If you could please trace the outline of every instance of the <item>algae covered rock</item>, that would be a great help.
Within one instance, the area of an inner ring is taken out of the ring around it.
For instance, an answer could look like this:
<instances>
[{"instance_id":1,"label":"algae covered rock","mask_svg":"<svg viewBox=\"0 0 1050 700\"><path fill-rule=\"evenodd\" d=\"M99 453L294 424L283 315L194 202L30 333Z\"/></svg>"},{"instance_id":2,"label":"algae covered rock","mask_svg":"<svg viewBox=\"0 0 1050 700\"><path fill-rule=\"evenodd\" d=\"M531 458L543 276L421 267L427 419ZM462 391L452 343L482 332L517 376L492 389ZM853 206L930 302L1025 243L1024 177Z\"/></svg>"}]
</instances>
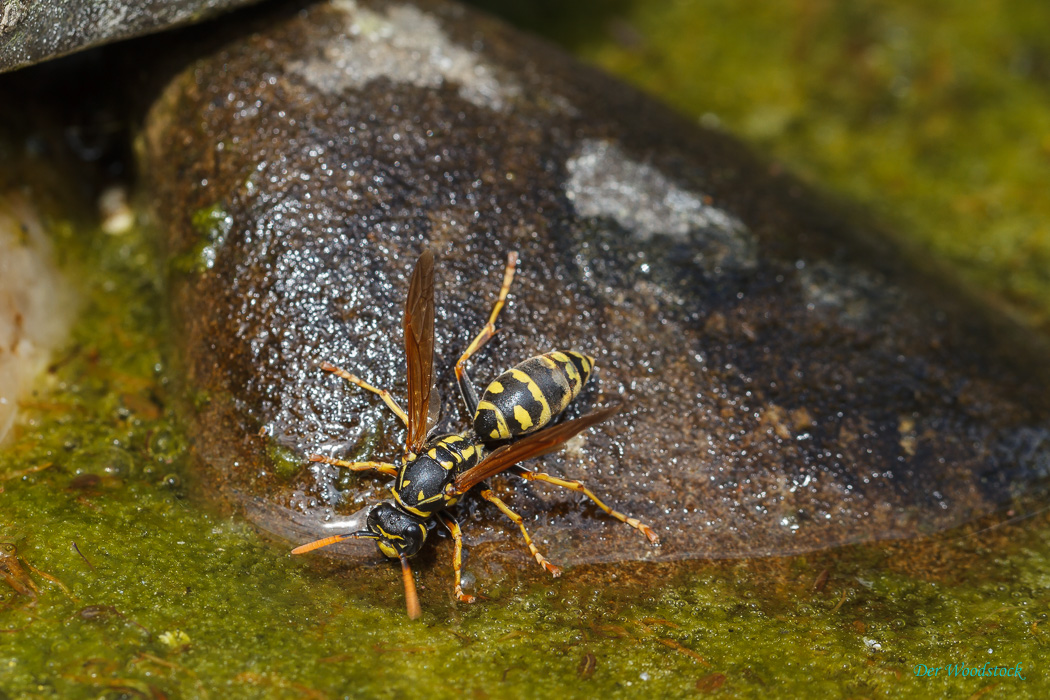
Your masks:
<instances>
[{"instance_id":1,"label":"algae covered rock","mask_svg":"<svg viewBox=\"0 0 1050 700\"><path fill-rule=\"evenodd\" d=\"M400 315L413 262L425 247L437 253L437 387L450 428L466 428L450 367L488 315L509 250L521 253L520 270L496 338L472 363L479 385L527 357L556 348L582 350L597 357L597 374L570 414L621 401L625 410L535 466L586 483L619 509L649 522L664 540L658 549L568 492L504 477L493 484L521 514L544 552L556 563L760 555L810 550L859 540L908 536L953 525L994 509L1045 478L1050 462L1046 373L1037 361L1039 342L990 314L868 230L723 134L695 127L643 95L489 18L452 4L332 1L258 25L175 77L149 113L141 151L171 269L177 347L187 378L189 420L206 492L244 507L262 526L300 540L323 534L322 521L385 498L386 481L304 462L313 451L349 459L394 459L403 440L402 427L377 398L318 369L332 361L403 398L406 389ZM488 542L515 562L525 555L517 529L487 504L466 502L460 512L468 546Z\"/></svg>"}]
</instances>

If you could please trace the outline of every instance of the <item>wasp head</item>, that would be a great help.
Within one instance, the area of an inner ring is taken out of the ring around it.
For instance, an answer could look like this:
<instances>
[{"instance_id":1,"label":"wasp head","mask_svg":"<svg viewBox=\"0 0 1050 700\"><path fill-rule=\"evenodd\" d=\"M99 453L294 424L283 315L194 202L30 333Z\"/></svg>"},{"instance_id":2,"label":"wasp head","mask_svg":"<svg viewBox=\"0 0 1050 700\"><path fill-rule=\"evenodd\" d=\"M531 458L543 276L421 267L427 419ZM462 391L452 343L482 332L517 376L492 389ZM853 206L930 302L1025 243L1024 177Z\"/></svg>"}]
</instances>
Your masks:
<instances>
[{"instance_id":1,"label":"wasp head","mask_svg":"<svg viewBox=\"0 0 1050 700\"><path fill-rule=\"evenodd\" d=\"M395 558L411 556L418 552L426 539L427 531L425 521L398 508L389 502L383 502L373 508L367 517L366 530L355 535L360 538L375 539L379 549L386 557Z\"/></svg>"}]
</instances>

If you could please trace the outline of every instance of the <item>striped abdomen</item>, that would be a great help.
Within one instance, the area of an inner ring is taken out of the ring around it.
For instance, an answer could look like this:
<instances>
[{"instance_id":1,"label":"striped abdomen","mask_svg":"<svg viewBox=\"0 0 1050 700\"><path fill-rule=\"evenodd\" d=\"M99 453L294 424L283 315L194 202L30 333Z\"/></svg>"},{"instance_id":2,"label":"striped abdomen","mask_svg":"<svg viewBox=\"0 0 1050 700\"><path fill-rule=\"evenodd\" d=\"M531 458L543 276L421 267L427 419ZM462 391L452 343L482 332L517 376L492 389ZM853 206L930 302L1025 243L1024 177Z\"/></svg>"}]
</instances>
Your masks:
<instances>
[{"instance_id":1,"label":"striped abdomen","mask_svg":"<svg viewBox=\"0 0 1050 700\"><path fill-rule=\"evenodd\" d=\"M534 432L548 425L577 396L589 377L593 366L594 358L575 352L561 352L555 351L531 358L502 374L486 388L473 418L473 426L476 434L484 441L497 441Z\"/></svg>"}]
</instances>

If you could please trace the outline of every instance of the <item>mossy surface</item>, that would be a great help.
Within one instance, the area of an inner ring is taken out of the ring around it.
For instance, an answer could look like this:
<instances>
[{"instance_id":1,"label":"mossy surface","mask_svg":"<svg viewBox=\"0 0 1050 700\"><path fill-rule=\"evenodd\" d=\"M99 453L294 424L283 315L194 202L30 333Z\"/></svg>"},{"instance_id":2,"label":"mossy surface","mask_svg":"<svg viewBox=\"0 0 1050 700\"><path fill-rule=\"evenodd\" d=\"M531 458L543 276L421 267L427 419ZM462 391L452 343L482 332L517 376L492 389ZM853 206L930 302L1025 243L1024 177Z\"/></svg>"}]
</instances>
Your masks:
<instances>
[{"instance_id":1,"label":"mossy surface","mask_svg":"<svg viewBox=\"0 0 1050 700\"><path fill-rule=\"evenodd\" d=\"M219 517L186 498L185 438L174 418L160 293L152 253L139 231L115 238L69 225L57 227L86 301L71 339L27 402L17 436L0 454L0 697L395 697L408 694L436 697L757 696L1047 697L1050 520L1045 513L999 526L991 521L922 541L858 546L792 558L733 562L577 567L551 582L523 556L521 569L486 582L474 607L452 602L449 541L440 541L416 564L425 616L415 624L406 619L396 570L385 565L352 567L289 558L286 544L265 542L239 520ZM716 114L723 125L756 140L820 182L861 199L900 223L899 233L924 245L994 292L1008 294L1039 324L1050 307L1045 203L1033 191L1046 164L1044 94L1039 92L1041 5L1001 4L969 17L932 14L939 5L829 5L671 4L649 9L642 2L626 27L615 23L621 44L581 42L582 52L642 82L688 111ZM915 677L915 666L985 665L1022 666L1023 677ZM904 65L910 72L903 100L886 88ZM899 53L871 37L904 37L912 50ZM813 18L800 30L780 13ZM1030 134L1037 147L1024 152L1016 134ZM1036 511L1040 504L1019 504L1018 514ZM466 566L486 557L478 546Z\"/></svg>"}]
</instances>

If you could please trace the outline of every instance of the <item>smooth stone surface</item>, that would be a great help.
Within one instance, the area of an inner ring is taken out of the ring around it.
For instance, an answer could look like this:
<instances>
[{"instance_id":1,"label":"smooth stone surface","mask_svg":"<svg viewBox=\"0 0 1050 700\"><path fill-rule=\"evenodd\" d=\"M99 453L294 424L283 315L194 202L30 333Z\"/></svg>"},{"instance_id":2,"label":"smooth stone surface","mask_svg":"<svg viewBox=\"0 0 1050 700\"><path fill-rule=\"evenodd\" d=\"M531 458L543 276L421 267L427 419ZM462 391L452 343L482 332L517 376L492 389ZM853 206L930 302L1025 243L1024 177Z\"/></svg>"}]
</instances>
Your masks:
<instances>
[{"instance_id":1,"label":"smooth stone surface","mask_svg":"<svg viewBox=\"0 0 1050 700\"><path fill-rule=\"evenodd\" d=\"M866 228L856 213L841 212L725 135L696 127L640 94L495 21L450 4L333 1L246 32L176 77L148 115L141 157L172 271L176 342L187 375L193 448L210 494L241 506L262 525L298 541L325 534L320 521L383 498L387 482L302 462L315 450L347 459L396 459L404 431L377 398L317 369L330 360L403 398L405 390L400 321L408 274L424 245L437 253L438 386L451 425L466 427L449 369L490 311L507 251L521 251L521 268L497 338L474 361L473 376L481 384L526 357L558 347L595 354L599 370L575 411L622 401L624 412L543 461L542 469L585 481L613 506L653 524L664 541L658 549L568 492L501 477L495 484L525 520L541 548L555 563L765 555L934 531L993 510L1018 493L1037 488L1050 467L1046 370L1037 359L1046 346L981 307ZM518 531L486 504L466 503L461 515L474 569L527 560Z\"/></svg>"},{"instance_id":2,"label":"smooth stone surface","mask_svg":"<svg viewBox=\"0 0 1050 700\"><path fill-rule=\"evenodd\" d=\"M0 0L0 72L16 69L90 47L155 32L201 20L242 5L254 3L259 0Z\"/></svg>"}]
</instances>

